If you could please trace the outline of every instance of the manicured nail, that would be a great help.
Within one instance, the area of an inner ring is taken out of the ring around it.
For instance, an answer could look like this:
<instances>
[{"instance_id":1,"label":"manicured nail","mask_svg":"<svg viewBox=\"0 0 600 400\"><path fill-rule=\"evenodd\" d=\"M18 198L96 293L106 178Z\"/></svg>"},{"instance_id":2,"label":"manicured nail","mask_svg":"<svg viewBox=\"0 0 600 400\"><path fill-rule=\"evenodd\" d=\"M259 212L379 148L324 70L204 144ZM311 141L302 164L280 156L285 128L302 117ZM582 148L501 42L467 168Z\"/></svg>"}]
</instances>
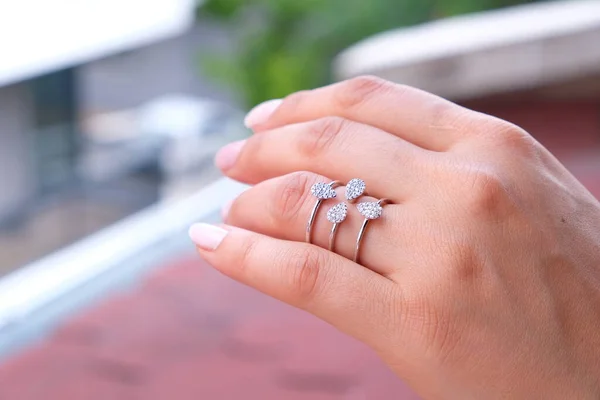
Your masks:
<instances>
[{"instance_id":1,"label":"manicured nail","mask_svg":"<svg viewBox=\"0 0 600 400\"><path fill-rule=\"evenodd\" d=\"M228 231L222 228L212 225L204 223L199 223L191 226L188 232L191 239L197 246L204 250L211 251L215 250L220 244L228 233Z\"/></svg>"},{"instance_id":2,"label":"manicured nail","mask_svg":"<svg viewBox=\"0 0 600 400\"><path fill-rule=\"evenodd\" d=\"M266 122L283 101L280 99L272 99L264 102L256 106L247 114L245 118L244 123L246 127L251 128L255 126Z\"/></svg>"},{"instance_id":3,"label":"manicured nail","mask_svg":"<svg viewBox=\"0 0 600 400\"><path fill-rule=\"evenodd\" d=\"M223 221L225 221L226 220L229 213L229 211L234 201L235 200L230 200L225 204L221 210L221 216Z\"/></svg>"},{"instance_id":4,"label":"manicured nail","mask_svg":"<svg viewBox=\"0 0 600 400\"><path fill-rule=\"evenodd\" d=\"M246 142L246 140L239 141L233 142L225 146L218 151L215 157L215 163L217 167L224 171L229 169L234 166L241 151Z\"/></svg>"}]
</instances>

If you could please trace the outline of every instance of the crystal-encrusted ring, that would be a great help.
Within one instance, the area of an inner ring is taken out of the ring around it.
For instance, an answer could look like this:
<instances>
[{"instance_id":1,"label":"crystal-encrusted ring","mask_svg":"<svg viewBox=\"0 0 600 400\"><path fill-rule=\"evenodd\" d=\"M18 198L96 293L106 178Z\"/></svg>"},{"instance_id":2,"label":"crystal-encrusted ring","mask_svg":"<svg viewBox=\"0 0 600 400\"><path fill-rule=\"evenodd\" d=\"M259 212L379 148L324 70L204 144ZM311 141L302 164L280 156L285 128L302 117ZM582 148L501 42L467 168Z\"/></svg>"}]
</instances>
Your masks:
<instances>
[{"instance_id":1,"label":"crystal-encrusted ring","mask_svg":"<svg viewBox=\"0 0 600 400\"><path fill-rule=\"evenodd\" d=\"M334 251L335 242L335 238L339 224L345 220L348 212L348 207L346 203L340 203L328 210L327 214L327 218L333 225L329 237L329 245L328 247L330 251ZM353 203L358 198L363 195L366 195L366 184L362 179L354 178L347 183L345 189L345 198L349 203Z\"/></svg>"},{"instance_id":2,"label":"crystal-encrusted ring","mask_svg":"<svg viewBox=\"0 0 600 400\"><path fill-rule=\"evenodd\" d=\"M305 239L307 243L311 243L312 237L312 228L319 208L323 200L331 199L336 197L336 193L334 189L342 185L341 181L333 181L329 183L318 182L314 184L311 188L311 194L318 199L317 200L313 208L306 227L306 232Z\"/></svg>"},{"instance_id":3,"label":"crystal-encrusted ring","mask_svg":"<svg viewBox=\"0 0 600 400\"><path fill-rule=\"evenodd\" d=\"M376 202L366 202L358 203L356 206L358 210L365 218L361 227L359 231L358 236L356 242L354 255L353 260L354 262L359 263L359 258L362 240L366 231L369 221L377 219L381 217L383 210L383 206L391 203L390 199L381 199Z\"/></svg>"},{"instance_id":4,"label":"crystal-encrusted ring","mask_svg":"<svg viewBox=\"0 0 600 400\"><path fill-rule=\"evenodd\" d=\"M366 185L363 179L355 178L350 180L346 186L345 193L346 200L351 203L352 203L362 195L368 195L366 191Z\"/></svg>"},{"instance_id":5,"label":"crystal-encrusted ring","mask_svg":"<svg viewBox=\"0 0 600 400\"><path fill-rule=\"evenodd\" d=\"M334 251L335 238L339 224L345 220L347 216L347 212L348 208L346 203L342 202L334 206L328 210L327 215L327 219L333 224L330 232L329 239L329 250Z\"/></svg>"}]
</instances>

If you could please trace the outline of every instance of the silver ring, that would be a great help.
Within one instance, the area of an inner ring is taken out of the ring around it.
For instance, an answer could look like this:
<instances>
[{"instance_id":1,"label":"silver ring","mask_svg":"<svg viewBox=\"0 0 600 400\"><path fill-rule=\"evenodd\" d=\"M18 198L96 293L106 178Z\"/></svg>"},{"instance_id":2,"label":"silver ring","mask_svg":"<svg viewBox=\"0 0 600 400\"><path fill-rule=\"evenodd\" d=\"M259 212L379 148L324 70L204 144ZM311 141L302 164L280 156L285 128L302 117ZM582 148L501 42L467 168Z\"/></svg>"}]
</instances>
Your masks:
<instances>
[{"instance_id":1,"label":"silver ring","mask_svg":"<svg viewBox=\"0 0 600 400\"><path fill-rule=\"evenodd\" d=\"M327 218L333 225L330 232L328 249L333 252L334 252L336 234L339 224L345 220L347 216L347 212L348 208L346 202L340 203L328 210L327 214ZM345 188L345 197L348 203L352 203L362 195L366 195L366 184L362 179L356 178L352 178L347 184Z\"/></svg>"},{"instance_id":2,"label":"silver ring","mask_svg":"<svg viewBox=\"0 0 600 400\"><path fill-rule=\"evenodd\" d=\"M387 199L381 199L376 202L365 202L357 204L356 206L358 210L365 218L358 234L355 249L353 260L354 262L359 263L359 257L361 246L362 240L366 231L369 221L377 219L381 217L384 205L392 204L391 200Z\"/></svg>"},{"instance_id":3,"label":"silver ring","mask_svg":"<svg viewBox=\"0 0 600 400\"><path fill-rule=\"evenodd\" d=\"M329 250L333 252L334 250L334 246L335 238L339 224L345 220L347 216L347 212L348 208L346 203L342 202L334 206L328 210L327 214L327 218L333 225L329 237Z\"/></svg>"},{"instance_id":4,"label":"silver ring","mask_svg":"<svg viewBox=\"0 0 600 400\"><path fill-rule=\"evenodd\" d=\"M334 189L342 185L341 181L333 181L328 184L323 182L315 183L311 188L311 194L317 198L317 200L313 208L307 224L306 229L305 239L307 243L311 243L312 235L312 228L319 208L323 200L335 198L337 195Z\"/></svg>"}]
</instances>

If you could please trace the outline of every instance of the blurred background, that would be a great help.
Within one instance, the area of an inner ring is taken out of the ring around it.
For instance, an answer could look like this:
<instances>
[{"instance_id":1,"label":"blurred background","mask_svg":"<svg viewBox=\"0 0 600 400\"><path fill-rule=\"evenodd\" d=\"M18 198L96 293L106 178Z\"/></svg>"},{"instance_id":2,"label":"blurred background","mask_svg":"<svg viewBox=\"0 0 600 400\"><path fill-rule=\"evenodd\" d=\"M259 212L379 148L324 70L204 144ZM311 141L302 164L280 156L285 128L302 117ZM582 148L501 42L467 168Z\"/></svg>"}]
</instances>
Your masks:
<instances>
[{"instance_id":1,"label":"blurred background","mask_svg":"<svg viewBox=\"0 0 600 400\"><path fill-rule=\"evenodd\" d=\"M221 178L211 159L222 144L250 135L241 122L247 109L263 101L366 73L429 90L467 106L520 124L554 153L598 198L600 194L600 1L428 0L22 0L0 2L0 317L0 399L198 399L354 399L417 398L364 347L322 323L217 275L195 257L184 231L193 221L217 221L221 205L241 191L243 186Z\"/></svg>"}]
</instances>

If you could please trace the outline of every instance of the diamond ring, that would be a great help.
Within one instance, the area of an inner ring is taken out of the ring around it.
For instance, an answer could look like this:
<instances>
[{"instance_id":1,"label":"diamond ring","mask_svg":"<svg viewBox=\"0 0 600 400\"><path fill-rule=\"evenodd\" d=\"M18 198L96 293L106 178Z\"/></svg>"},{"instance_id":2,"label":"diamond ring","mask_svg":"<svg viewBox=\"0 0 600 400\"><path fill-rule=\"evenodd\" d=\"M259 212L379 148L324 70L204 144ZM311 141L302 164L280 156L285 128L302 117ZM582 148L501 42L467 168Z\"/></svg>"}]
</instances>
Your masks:
<instances>
[{"instance_id":1,"label":"diamond ring","mask_svg":"<svg viewBox=\"0 0 600 400\"><path fill-rule=\"evenodd\" d=\"M381 217L383 210L383 206L392 203L389 199L381 199L376 202L366 202L360 203L356 206L358 210L365 218L358 234L354 254L353 261L357 263L359 262L359 255L361 247L362 240L366 231L369 221L377 219Z\"/></svg>"},{"instance_id":2,"label":"diamond ring","mask_svg":"<svg viewBox=\"0 0 600 400\"><path fill-rule=\"evenodd\" d=\"M327 214L327 218L333 225L329 237L329 250L333 252L334 248L335 237L339 224L345 220L347 215L347 204L344 202L340 203L328 210Z\"/></svg>"},{"instance_id":3,"label":"diamond ring","mask_svg":"<svg viewBox=\"0 0 600 400\"><path fill-rule=\"evenodd\" d=\"M328 210L327 214L327 218L333 225L330 232L328 249L333 252L335 244L335 238L339 224L345 220L347 216L348 207L346 203L340 203ZM366 184L362 179L356 178L352 178L345 187L345 197L348 202L351 203L361 196L366 194Z\"/></svg>"},{"instance_id":4,"label":"diamond ring","mask_svg":"<svg viewBox=\"0 0 600 400\"><path fill-rule=\"evenodd\" d=\"M306 227L306 232L305 239L307 243L311 243L312 235L312 228L319 208L323 200L331 199L336 197L336 193L334 189L342 185L341 181L333 181L328 184L320 182L314 184L311 188L311 194L317 198L317 200L313 208Z\"/></svg>"},{"instance_id":5,"label":"diamond ring","mask_svg":"<svg viewBox=\"0 0 600 400\"><path fill-rule=\"evenodd\" d=\"M352 203L358 198L363 195L368 195L366 191L366 185L364 181L358 178L355 178L350 180L346 186L345 192L345 196L348 202Z\"/></svg>"}]
</instances>

